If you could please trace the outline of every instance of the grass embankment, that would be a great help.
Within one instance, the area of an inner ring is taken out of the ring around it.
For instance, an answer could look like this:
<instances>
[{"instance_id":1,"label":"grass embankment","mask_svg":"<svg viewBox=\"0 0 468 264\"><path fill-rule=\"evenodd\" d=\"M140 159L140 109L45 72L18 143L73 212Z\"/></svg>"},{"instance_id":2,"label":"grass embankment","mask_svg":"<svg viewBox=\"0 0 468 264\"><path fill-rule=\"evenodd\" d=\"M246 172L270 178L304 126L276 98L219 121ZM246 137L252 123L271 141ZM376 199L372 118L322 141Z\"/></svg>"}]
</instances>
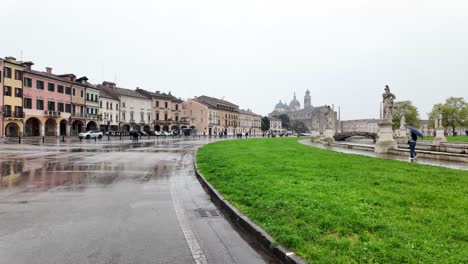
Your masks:
<instances>
[{"instance_id":1,"label":"grass embankment","mask_svg":"<svg viewBox=\"0 0 468 264\"><path fill-rule=\"evenodd\" d=\"M468 143L468 136L448 136L446 137L448 142L460 143L465 142L463 143ZM427 136L429 137L425 137L421 140L426 141L431 141L435 138L432 136Z\"/></svg>"},{"instance_id":2,"label":"grass embankment","mask_svg":"<svg viewBox=\"0 0 468 264\"><path fill-rule=\"evenodd\" d=\"M297 143L297 139L285 138L224 141L207 145L198 151L197 160L200 170L211 183L234 205L273 236L276 241L294 251L310 262L342 263L357 262L401 263L468 263L468 172L416 164L351 155L313 148Z\"/></svg>"}]
</instances>

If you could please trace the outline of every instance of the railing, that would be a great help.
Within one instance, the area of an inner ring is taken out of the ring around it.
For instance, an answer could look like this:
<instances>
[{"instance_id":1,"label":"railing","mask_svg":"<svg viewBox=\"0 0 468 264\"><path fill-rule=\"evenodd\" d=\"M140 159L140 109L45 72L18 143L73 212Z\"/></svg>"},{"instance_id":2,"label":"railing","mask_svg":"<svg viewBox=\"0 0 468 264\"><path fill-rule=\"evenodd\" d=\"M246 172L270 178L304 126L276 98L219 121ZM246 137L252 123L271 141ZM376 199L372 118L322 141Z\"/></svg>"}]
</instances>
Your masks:
<instances>
[{"instance_id":1,"label":"railing","mask_svg":"<svg viewBox=\"0 0 468 264\"><path fill-rule=\"evenodd\" d=\"M52 117L59 117L61 116L61 112L55 111L46 110L44 111L45 115Z\"/></svg>"},{"instance_id":2,"label":"railing","mask_svg":"<svg viewBox=\"0 0 468 264\"><path fill-rule=\"evenodd\" d=\"M83 113L72 113L71 115L72 117L83 118L85 117L85 114Z\"/></svg>"},{"instance_id":3,"label":"railing","mask_svg":"<svg viewBox=\"0 0 468 264\"><path fill-rule=\"evenodd\" d=\"M90 114L86 114L86 119L90 119L97 120L98 119L98 115Z\"/></svg>"},{"instance_id":4,"label":"railing","mask_svg":"<svg viewBox=\"0 0 468 264\"><path fill-rule=\"evenodd\" d=\"M24 118L25 115L24 112L18 112L10 111L6 111L8 112L4 112L3 115L5 117Z\"/></svg>"}]
</instances>

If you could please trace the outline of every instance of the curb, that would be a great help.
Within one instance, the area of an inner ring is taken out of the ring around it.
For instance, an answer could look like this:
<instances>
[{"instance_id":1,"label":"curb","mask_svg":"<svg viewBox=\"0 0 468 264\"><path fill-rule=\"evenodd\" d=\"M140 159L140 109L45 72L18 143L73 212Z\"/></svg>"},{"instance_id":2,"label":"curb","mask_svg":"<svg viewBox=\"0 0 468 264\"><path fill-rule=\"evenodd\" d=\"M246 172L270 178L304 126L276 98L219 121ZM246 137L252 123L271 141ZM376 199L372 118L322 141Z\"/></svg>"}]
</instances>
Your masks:
<instances>
[{"instance_id":1,"label":"curb","mask_svg":"<svg viewBox=\"0 0 468 264\"><path fill-rule=\"evenodd\" d=\"M195 157L194 161L195 173L202 186L209 195L216 206L221 209L226 217L232 222L238 225L243 229L262 246L262 248L265 252L279 260L281 263L288 264L305 264L306 262L295 254L295 253L280 245L276 245L273 238L264 230L244 215L220 194L205 178L200 172L199 172Z\"/></svg>"}]
</instances>

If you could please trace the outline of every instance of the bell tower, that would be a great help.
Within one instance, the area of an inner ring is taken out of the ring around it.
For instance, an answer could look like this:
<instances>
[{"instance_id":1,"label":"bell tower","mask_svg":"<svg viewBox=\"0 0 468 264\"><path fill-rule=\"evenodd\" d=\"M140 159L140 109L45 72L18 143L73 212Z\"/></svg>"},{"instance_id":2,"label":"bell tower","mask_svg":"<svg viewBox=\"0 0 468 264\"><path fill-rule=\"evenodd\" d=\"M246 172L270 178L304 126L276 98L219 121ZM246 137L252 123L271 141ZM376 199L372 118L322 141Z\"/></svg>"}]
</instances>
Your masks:
<instances>
[{"instance_id":1,"label":"bell tower","mask_svg":"<svg viewBox=\"0 0 468 264\"><path fill-rule=\"evenodd\" d=\"M310 91L308 90L307 90L304 97L304 107L305 109L312 108L311 101Z\"/></svg>"}]
</instances>

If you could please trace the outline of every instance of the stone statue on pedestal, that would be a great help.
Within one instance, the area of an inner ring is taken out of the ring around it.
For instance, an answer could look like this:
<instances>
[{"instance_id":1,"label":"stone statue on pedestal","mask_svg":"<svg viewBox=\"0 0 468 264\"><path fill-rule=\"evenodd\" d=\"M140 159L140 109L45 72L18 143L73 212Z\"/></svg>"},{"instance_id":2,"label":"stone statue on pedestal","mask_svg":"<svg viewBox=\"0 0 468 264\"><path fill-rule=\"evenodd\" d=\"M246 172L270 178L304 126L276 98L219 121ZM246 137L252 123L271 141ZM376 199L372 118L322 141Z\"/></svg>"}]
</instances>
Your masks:
<instances>
[{"instance_id":1,"label":"stone statue on pedestal","mask_svg":"<svg viewBox=\"0 0 468 264\"><path fill-rule=\"evenodd\" d=\"M435 145L439 145L442 143L447 142L447 140L445 137L445 130L443 126L443 120L442 109L439 107L436 114L435 113L434 122L434 126L436 134L435 139L434 137L433 144Z\"/></svg>"},{"instance_id":2,"label":"stone statue on pedestal","mask_svg":"<svg viewBox=\"0 0 468 264\"><path fill-rule=\"evenodd\" d=\"M395 98L397 97L392 93L391 94L390 89L388 85L386 85L385 89L385 93L382 95L383 99L383 119L390 120L392 120L393 115L392 114L393 107Z\"/></svg>"},{"instance_id":3,"label":"stone statue on pedestal","mask_svg":"<svg viewBox=\"0 0 468 264\"><path fill-rule=\"evenodd\" d=\"M435 129L444 128L442 123L443 117L442 113L442 109L439 107L436 114L435 113L434 124L435 122L434 127Z\"/></svg>"},{"instance_id":4,"label":"stone statue on pedestal","mask_svg":"<svg viewBox=\"0 0 468 264\"><path fill-rule=\"evenodd\" d=\"M401 130L405 130L406 128L406 119L404 115L401 116L400 124L400 128Z\"/></svg>"},{"instance_id":5,"label":"stone statue on pedestal","mask_svg":"<svg viewBox=\"0 0 468 264\"><path fill-rule=\"evenodd\" d=\"M393 125L392 120L393 116L392 113L394 102L396 96L390 92L390 88L386 84L385 92L382 96L383 100L383 107L382 118L378 125L379 127L378 139L376 143L375 150L376 153L389 153L389 149L397 149L397 144L393 137Z\"/></svg>"}]
</instances>

